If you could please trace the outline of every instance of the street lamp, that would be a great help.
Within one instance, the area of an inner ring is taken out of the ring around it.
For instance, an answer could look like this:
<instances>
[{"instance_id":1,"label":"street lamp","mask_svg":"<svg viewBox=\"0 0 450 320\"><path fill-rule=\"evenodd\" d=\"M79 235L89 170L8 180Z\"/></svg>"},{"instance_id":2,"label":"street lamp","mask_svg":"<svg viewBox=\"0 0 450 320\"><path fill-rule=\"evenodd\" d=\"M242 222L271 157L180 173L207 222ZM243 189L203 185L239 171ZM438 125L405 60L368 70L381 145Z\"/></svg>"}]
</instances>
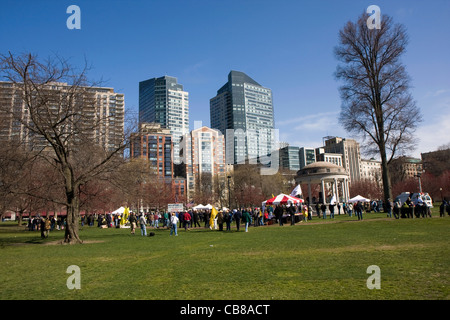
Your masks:
<instances>
[{"instance_id":1,"label":"street lamp","mask_svg":"<svg viewBox=\"0 0 450 320\"><path fill-rule=\"evenodd\" d=\"M228 201L229 199L228 203L229 201L228 206L229 210L231 210L231 195L230 182L231 176L227 176L228 184Z\"/></svg>"},{"instance_id":2,"label":"street lamp","mask_svg":"<svg viewBox=\"0 0 450 320\"><path fill-rule=\"evenodd\" d=\"M443 196L442 191L442 187L440 188L441 202L443 202Z\"/></svg>"},{"instance_id":3,"label":"street lamp","mask_svg":"<svg viewBox=\"0 0 450 320\"><path fill-rule=\"evenodd\" d=\"M419 192L422 193L421 177L421 174L423 173L419 172L413 176L418 177L419 185Z\"/></svg>"}]
</instances>

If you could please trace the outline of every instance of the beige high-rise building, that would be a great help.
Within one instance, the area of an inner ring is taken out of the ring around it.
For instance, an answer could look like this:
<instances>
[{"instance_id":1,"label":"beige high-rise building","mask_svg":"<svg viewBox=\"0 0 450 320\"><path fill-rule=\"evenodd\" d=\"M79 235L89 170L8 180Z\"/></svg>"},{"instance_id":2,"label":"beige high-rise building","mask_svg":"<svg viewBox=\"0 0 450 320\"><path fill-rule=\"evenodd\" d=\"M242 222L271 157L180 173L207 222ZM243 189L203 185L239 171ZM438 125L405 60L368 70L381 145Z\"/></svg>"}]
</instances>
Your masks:
<instances>
[{"instance_id":1,"label":"beige high-rise building","mask_svg":"<svg viewBox=\"0 0 450 320\"><path fill-rule=\"evenodd\" d=\"M189 134L182 136L180 147L181 149L180 156L186 168L185 172L187 184L187 192L189 197L195 189L196 185L202 178L207 177L217 178L223 183L225 182L227 173L225 158L225 143L223 134L219 130L210 128L204 126L191 131Z\"/></svg>"},{"instance_id":2,"label":"beige high-rise building","mask_svg":"<svg viewBox=\"0 0 450 320\"><path fill-rule=\"evenodd\" d=\"M124 127L124 94L114 92L114 88L100 87L83 87L84 91L84 95L90 94L89 103L85 103L79 110L83 114L76 114L81 119L73 119L73 124L77 121L82 124L77 129L83 128L85 132L90 133L90 137L106 150L112 150L118 147L123 143ZM23 89L18 85L8 82L0 82L0 141L8 141L15 140L22 141L30 150L38 150L45 149L48 145L42 136L34 134L26 127L32 125L29 111L22 97L23 93ZM43 87L41 94L44 94L46 90L52 94L51 99L63 99L71 87L66 83L55 82ZM54 117L62 116L62 112L58 108L64 101L58 101L52 106L50 100L47 103L45 111L51 113ZM64 129L68 132L73 129L68 126ZM52 90L60 94L53 95Z\"/></svg>"},{"instance_id":3,"label":"beige high-rise building","mask_svg":"<svg viewBox=\"0 0 450 320\"><path fill-rule=\"evenodd\" d=\"M381 161L372 158L370 159L362 159L361 162L361 179L366 179L371 180L379 184L383 183L382 182L382 176Z\"/></svg>"},{"instance_id":4,"label":"beige high-rise building","mask_svg":"<svg viewBox=\"0 0 450 320\"><path fill-rule=\"evenodd\" d=\"M342 154L342 164L346 171L349 175L349 181L356 181L361 179L361 163L360 148L359 144L356 140L337 137L328 137L325 141L325 153L337 153Z\"/></svg>"}]
</instances>

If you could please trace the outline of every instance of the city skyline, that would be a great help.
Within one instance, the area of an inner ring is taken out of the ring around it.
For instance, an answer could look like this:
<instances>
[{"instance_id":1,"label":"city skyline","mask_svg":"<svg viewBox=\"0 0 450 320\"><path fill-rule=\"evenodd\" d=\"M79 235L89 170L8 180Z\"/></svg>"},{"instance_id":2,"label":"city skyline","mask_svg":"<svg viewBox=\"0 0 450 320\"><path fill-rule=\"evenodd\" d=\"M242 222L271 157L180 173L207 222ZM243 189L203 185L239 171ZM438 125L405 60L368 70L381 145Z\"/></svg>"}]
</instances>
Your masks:
<instances>
[{"instance_id":1,"label":"city skyline","mask_svg":"<svg viewBox=\"0 0 450 320\"><path fill-rule=\"evenodd\" d=\"M189 94L190 131L194 129L194 121L202 121L203 125L210 126L209 113L209 100L223 84L227 74L232 70L240 70L272 90L275 126L280 132L279 140L300 147L319 147L324 136L352 137L338 123L341 102L338 91L339 83L333 76L338 62L333 55L333 49L338 43L338 32L349 20L353 21L372 4L379 5L382 14L388 14L398 23L405 24L410 40L406 54L402 60L412 80L412 95L421 109L424 120L416 132L419 147L407 155L418 156L450 142L448 137L450 110L450 89L447 78L450 71L450 63L447 55L450 45L446 40L450 25L446 15L450 8L449 1L377 1L373 3L362 1L320 1L231 1L227 4L211 1L185 1L166 3L126 1L78 1L74 3L67 1L18 2L6 0L0 13L0 35L3 39L0 52L33 52L44 58L55 53L67 59L76 67L82 67L85 58L93 68L88 74L93 80L104 79L102 86L112 87L125 95L125 109L138 112L138 83L146 79L168 75L176 77ZM81 8L81 30L70 30L66 27L67 9L73 3Z\"/></svg>"}]
</instances>

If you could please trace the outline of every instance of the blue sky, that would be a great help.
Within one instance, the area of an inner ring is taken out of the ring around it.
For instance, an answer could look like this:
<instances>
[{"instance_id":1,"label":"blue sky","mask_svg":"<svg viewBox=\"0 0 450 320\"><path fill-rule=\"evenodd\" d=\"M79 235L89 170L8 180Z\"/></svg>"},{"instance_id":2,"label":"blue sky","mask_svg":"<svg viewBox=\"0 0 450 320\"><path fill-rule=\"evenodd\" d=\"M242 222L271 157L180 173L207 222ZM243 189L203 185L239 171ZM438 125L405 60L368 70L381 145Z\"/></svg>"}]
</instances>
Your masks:
<instances>
[{"instance_id":1,"label":"blue sky","mask_svg":"<svg viewBox=\"0 0 450 320\"><path fill-rule=\"evenodd\" d=\"M379 5L382 13L392 16L394 21L406 25L410 41L403 61L412 80L412 93L425 118L417 133L417 149L410 154L416 156L450 142L450 18L450 0L415 1L393 0L350 1L238 0L218 1L214 0L128 1L79 0L25 1L2 0L0 10L0 52L32 52L44 57L55 53L66 58L75 66L82 66L85 57L93 67L89 74L91 80L104 80L103 84L125 94L126 109L138 111L138 82L149 78L167 75L176 77L190 96L190 121L192 130L195 121L202 121L204 125L209 125L209 100L226 81L230 69L244 72L264 86L272 89L275 114L275 125L279 132L280 140L295 146L316 147L321 146L323 136L333 135L351 138L338 123L341 102L338 91L339 83L333 76L338 62L333 55L333 48L337 45L339 29L349 20L354 21L371 4ZM81 8L81 30L70 30L66 27L67 7L74 4Z\"/></svg>"}]
</instances>

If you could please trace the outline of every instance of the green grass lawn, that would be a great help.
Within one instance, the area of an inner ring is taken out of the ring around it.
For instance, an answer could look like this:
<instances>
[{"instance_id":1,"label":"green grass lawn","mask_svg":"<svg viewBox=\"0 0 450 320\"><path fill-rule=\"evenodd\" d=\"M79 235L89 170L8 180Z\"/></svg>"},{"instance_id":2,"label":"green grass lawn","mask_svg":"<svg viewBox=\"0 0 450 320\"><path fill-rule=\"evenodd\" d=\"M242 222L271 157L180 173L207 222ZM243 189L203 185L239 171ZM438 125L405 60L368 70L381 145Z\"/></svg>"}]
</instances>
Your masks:
<instances>
[{"instance_id":1,"label":"green grass lawn","mask_svg":"<svg viewBox=\"0 0 450 320\"><path fill-rule=\"evenodd\" d=\"M241 231L222 232L201 228L189 231L179 230L179 237L169 236L169 230L162 229L154 230L155 237L141 237L139 228L136 235L131 235L129 229L100 229L96 227L84 227L80 234L85 243L81 245L54 244L63 238L63 231L53 231L48 239L40 240L40 232L31 232L10 222L0 223L0 295L2 299L81 299L230 300L248 300L361 299L366 300L395 299L448 300L450 296L450 217L441 218L435 212L433 218L417 219L387 219L385 214L369 213L361 221L341 215L332 220L324 220L314 217L312 221L295 225L251 227L246 234L241 226ZM81 289L69 290L65 284L70 275L66 271L69 265L77 265L81 272ZM368 289L366 283L369 275L366 268L376 264L380 269L381 289Z\"/></svg>"}]
</instances>

